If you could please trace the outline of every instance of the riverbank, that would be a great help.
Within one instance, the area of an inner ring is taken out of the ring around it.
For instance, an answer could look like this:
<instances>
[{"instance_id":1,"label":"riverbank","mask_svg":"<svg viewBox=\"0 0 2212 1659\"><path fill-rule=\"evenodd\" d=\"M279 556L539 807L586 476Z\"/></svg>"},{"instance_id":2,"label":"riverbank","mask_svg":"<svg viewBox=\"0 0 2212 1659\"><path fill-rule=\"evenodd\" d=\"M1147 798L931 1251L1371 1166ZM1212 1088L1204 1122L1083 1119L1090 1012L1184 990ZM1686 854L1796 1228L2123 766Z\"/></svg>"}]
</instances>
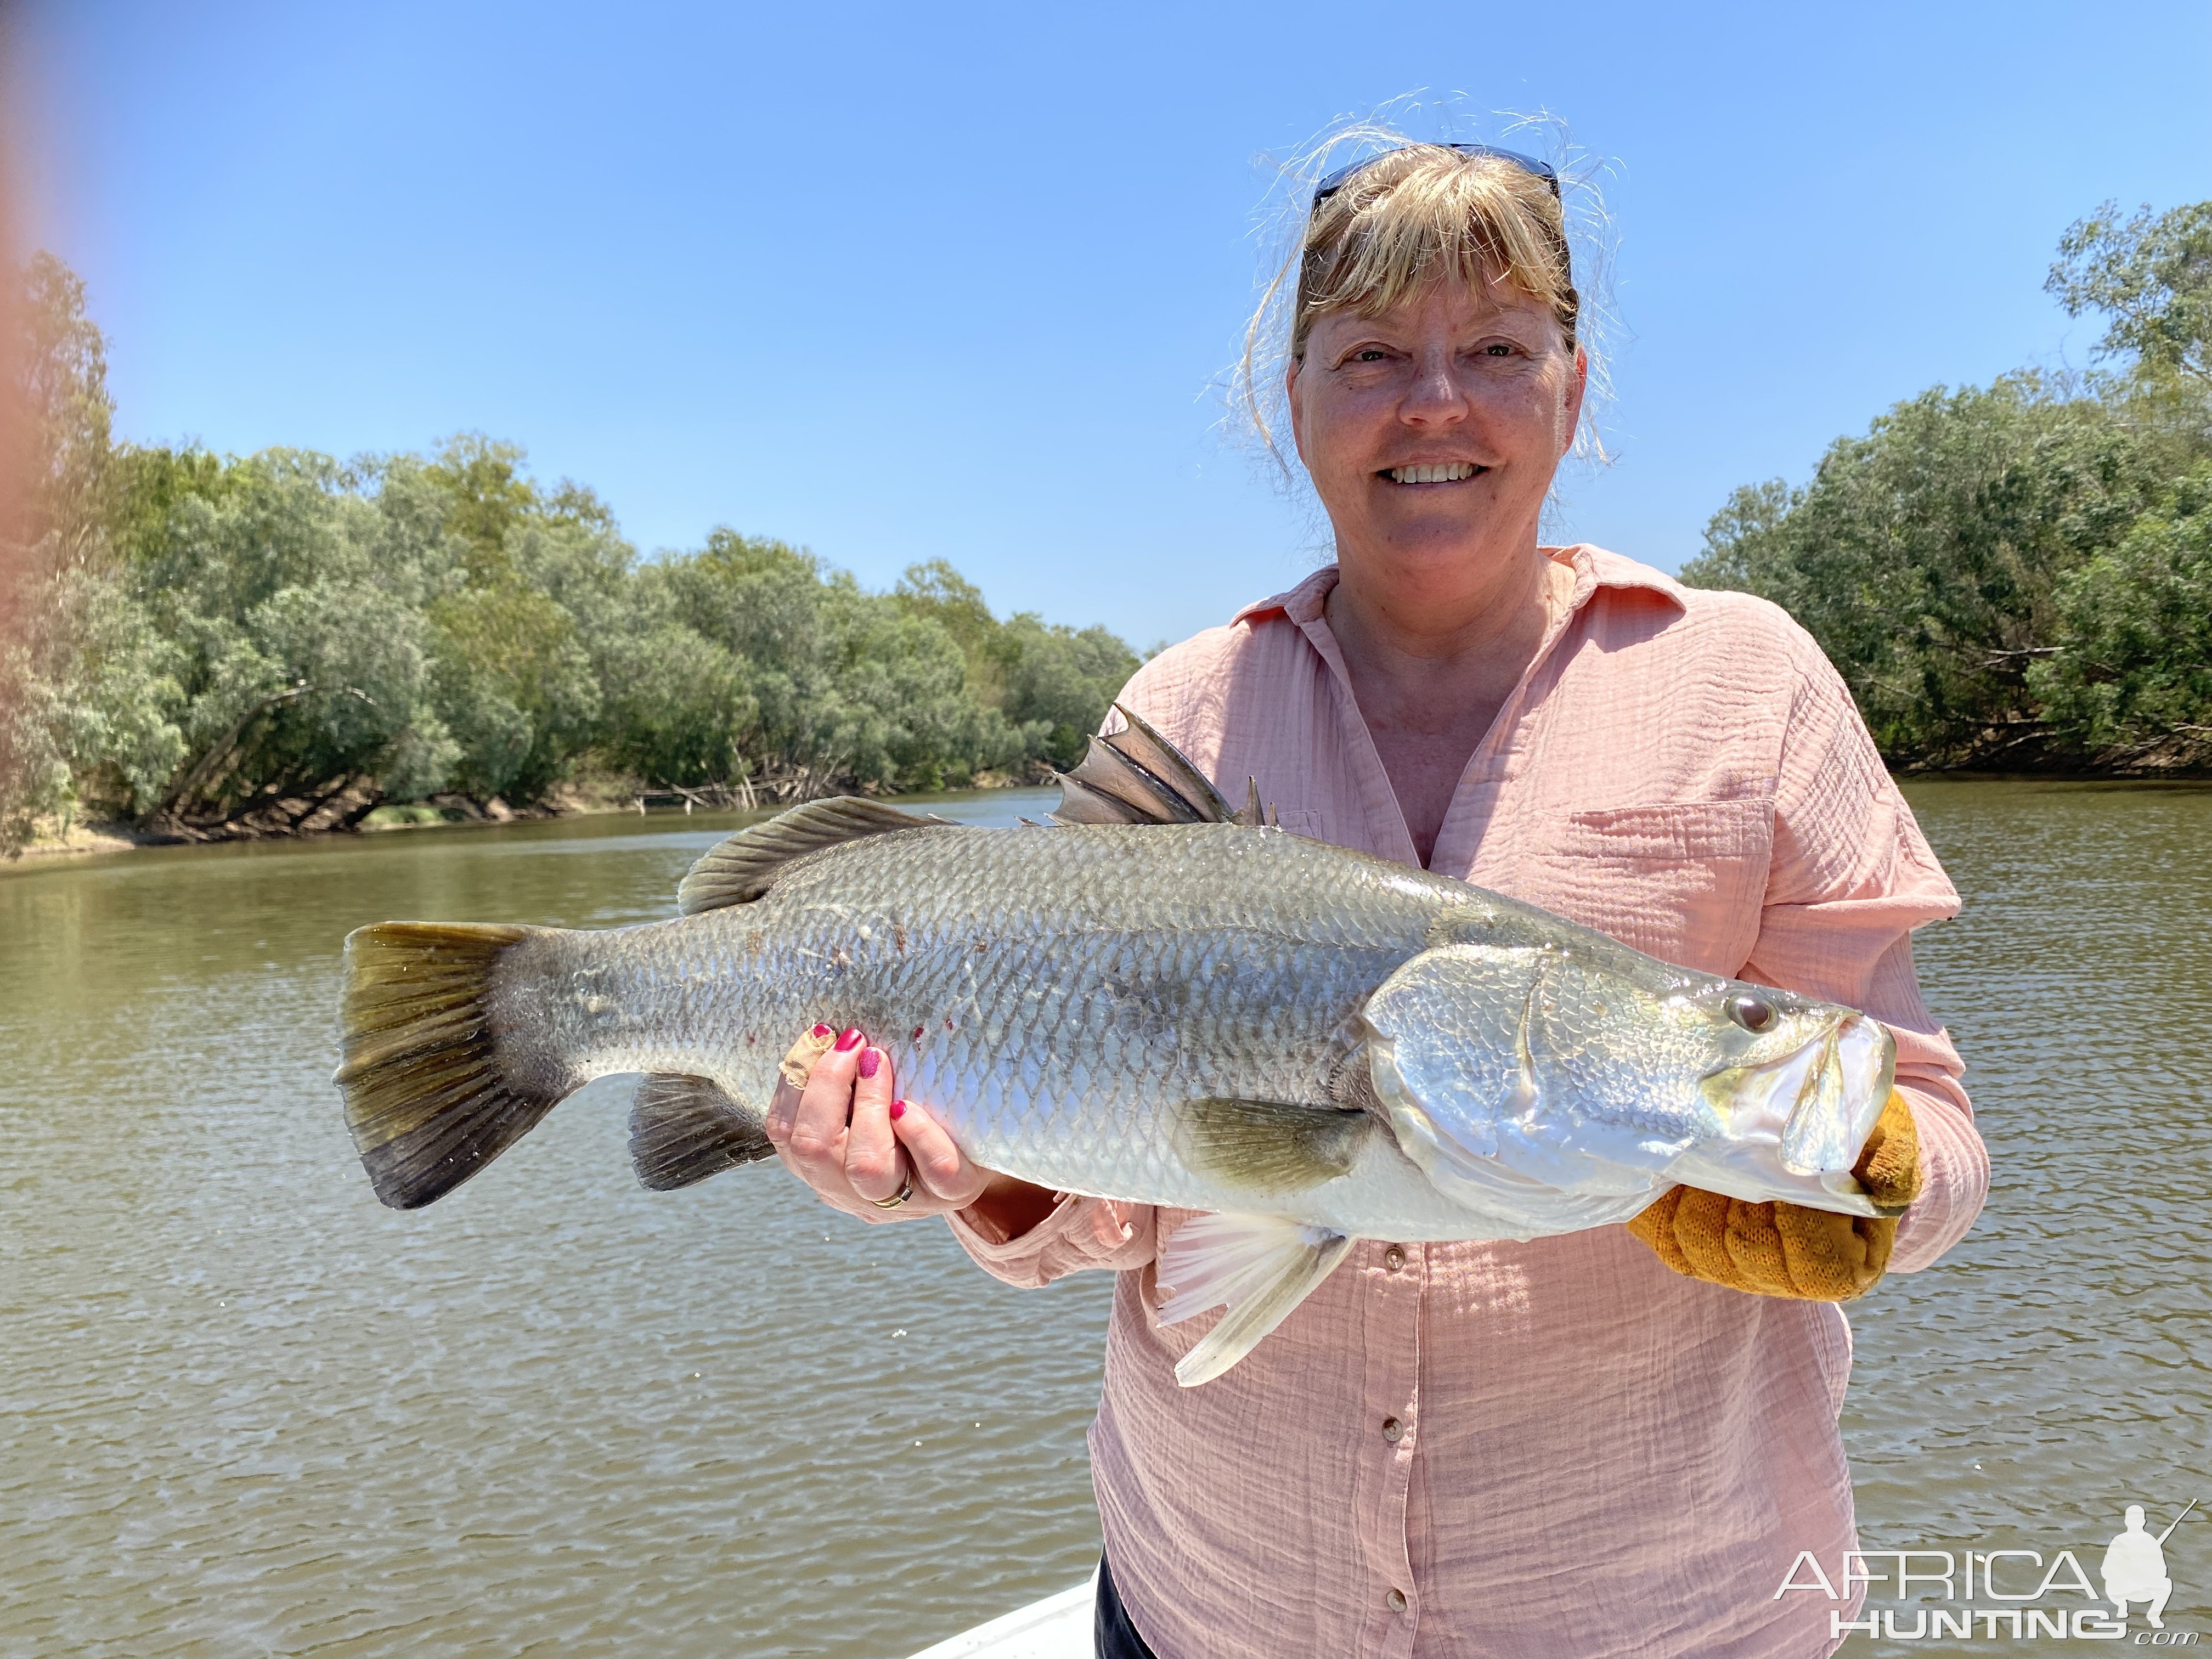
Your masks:
<instances>
[{"instance_id":1,"label":"riverbank","mask_svg":"<svg viewBox=\"0 0 2212 1659\"><path fill-rule=\"evenodd\" d=\"M40 821L30 840L0 860L0 872L155 848L242 842L289 841L611 815L772 810L797 803L763 797L750 809L726 791L721 799L698 792L645 787L632 779L597 775L561 785L543 801L514 805L496 796L483 800L457 793L441 793L420 802L378 804L348 813L318 811L287 812L281 809L298 803L274 803L271 809L212 824L162 828L121 821ZM1049 779L984 772L972 781L977 790L1020 789L1039 787Z\"/></svg>"}]
</instances>

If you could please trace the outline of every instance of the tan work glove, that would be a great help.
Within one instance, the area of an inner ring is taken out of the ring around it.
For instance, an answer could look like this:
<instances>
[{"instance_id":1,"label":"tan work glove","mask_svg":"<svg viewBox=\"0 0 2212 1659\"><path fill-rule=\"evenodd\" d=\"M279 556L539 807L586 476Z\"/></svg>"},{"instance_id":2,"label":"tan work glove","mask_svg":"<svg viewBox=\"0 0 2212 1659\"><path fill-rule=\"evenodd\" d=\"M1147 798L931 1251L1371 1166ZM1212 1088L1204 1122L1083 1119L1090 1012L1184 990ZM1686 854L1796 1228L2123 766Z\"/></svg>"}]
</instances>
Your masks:
<instances>
[{"instance_id":1,"label":"tan work glove","mask_svg":"<svg viewBox=\"0 0 2212 1659\"><path fill-rule=\"evenodd\" d=\"M1677 1185L1626 1224L1676 1273L1756 1294L1827 1301L1848 1300L1865 1293L1883 1275L1893 1244L1897 1218L1859 1218L1780 1201L1747 1201ZM1905 1097L1893 1090L1853 1170L1878 1205L1902 1207L1919 1194L1922 1181L1917 1132Z\"/></svg>"}]
</instances>

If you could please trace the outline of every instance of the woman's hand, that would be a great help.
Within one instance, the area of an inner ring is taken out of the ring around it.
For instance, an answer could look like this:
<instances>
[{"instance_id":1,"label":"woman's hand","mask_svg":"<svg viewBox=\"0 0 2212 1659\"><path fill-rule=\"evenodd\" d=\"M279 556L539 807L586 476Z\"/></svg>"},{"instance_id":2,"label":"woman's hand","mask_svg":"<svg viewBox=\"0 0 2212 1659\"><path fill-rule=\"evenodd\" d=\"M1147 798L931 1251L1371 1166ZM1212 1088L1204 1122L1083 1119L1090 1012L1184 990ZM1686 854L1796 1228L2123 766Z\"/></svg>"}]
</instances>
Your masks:
<instances>
[{"instance_id":1,"label":"woman's hand","mask_svg":"<svg viewBox=\"0 0 2212 1659\"><path fill-rule=\"evenodd\" d=\"M1056 1202L1054 1194L974 1164L926 1109L897 1098L892 1058L854 1028L839 1035L819 1024L792 1047L766 1116L766 1133L785 1165L831 1206L874 1224L974 1208L988 1231L1012 1237L1032 1227ZM884 1206L904 1190L904 1201Z\"/></svg>"}]
</instances>

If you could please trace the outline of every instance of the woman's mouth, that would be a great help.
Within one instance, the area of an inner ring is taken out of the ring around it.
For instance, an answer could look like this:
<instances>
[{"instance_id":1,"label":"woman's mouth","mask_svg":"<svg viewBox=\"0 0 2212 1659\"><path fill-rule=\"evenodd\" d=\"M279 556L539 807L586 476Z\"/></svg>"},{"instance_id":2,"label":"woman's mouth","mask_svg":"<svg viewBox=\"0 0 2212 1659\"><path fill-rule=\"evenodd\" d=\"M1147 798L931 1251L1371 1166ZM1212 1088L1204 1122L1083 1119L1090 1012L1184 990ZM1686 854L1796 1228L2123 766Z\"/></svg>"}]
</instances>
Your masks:
<instances>
[{"instance_id":1,"label":"woman's mouth","mask_svg":"<svg viewBox=\"0 0 2212 1659\"><path fill-rule=\"evenodd\" d=\"M1456 483L1470 479L1489 470L1475 464L1465 462L1447 462L1401 466L1385 470L1381 475L1397 484L1431 484Z\"/></svg>"}]
</instances>

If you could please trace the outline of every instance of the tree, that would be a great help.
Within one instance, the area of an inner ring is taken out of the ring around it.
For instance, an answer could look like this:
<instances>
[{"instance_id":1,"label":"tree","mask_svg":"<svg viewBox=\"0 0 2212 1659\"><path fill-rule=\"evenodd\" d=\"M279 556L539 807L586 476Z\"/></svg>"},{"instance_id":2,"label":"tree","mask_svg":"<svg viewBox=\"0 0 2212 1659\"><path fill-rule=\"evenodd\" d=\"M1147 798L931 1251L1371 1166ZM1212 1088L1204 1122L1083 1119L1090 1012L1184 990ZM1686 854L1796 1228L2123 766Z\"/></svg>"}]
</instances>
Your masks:
<instances>
[{"instance_id":1,"label":"tree","mask_svg":"<svg viewBox=\"0 0 2212 1659\"><path fill-rule=\"evenodd\" d=\"M2158 469L2140 434L2118 410L2094 400L2053 396L2034 376L2011 376L1986 389L1935 390L1896 406L1862 438L1838 440L1802 490L1776 482L1739 490L1708 527L1706 552L1684 567L1681 579L1693 586L1739 587L1777 601L1808 627L1845 677L1883 753L1897 763L1992 764L2034 757L2050 737L2027 670L2059 647L2058 586L2068 574L2118 541L2158 489Z\"/></svg>"},{"instance_id":2,"label":"tree","mask_svg":"<svg viewBox=\"0 0 2212 1659\"><path fill-rule=\"evenodd\" d=\"M1064 625L1048 625L1035 613L1018 613L1006 624L1006 635L1013 649L1004 709L1006 719L1028 734L1031 750L1064 771L1079 762L1091 735L1139 663L1127 644L1101 626L1079 631Z\"/></svg>"},{"instance_id":3,"label":"tree","mask_svg":"<svg viewBox=\"0 0 2212 1659\"><path fill-rule=\"evenodd\" d=\"M2100 311L2110 320L2100 354L2131 358L2145 371L2178 374L2212 390L2212 201L2185 205L2159 216L2148 204L2123 222L2117 203L2109 201L2067 230L2045 286L2073 316Z\"/></svg>"},{"instance_id":4,"label":"tree","mask_svg":"<svg viewBox=\"0 0 2212 1659\"><path fill-rule=\"evenodd\" d=\"M2030 669L2031 685L2043 698L2053 720L2081 747L2112 762L2137 763L2155 755L2181 765L2212 759L2212 463L2205 463L2180 480L2163 499L2137 519L2117 546L2098 553L2064 580L2057 600L2066 629L2061 649Z\"/></svg>"},{"instance_id":5,"label":"tree","mask_svg":"<svg viewBox=\"0 0 2212 1659\"><path fill-rule=\"evenodd\" d=\"M0 845L18 845L36 817L83 804L205 835L260 830L447 790L544 800L580 767L615 768L648 782L696 787L759 777L783 795L957 784L1048 753L1067 763L1135 660L1111 635L994 618L980 592L943 560L910 570L894 594L872 594L802 549L719 528L699 550L641 565L603 501L572 481L542 486L519 447L465 432L430 453L337 458L276 447L246 458L112 442L103 343L67 267L43 255L9 279L9 386L24 415L27 503L4 527L10 606L0 628Z\"/></svg>"},{"instance_id":6,"label":"tree","mask_svg":"<svg viewBox=\"0 0 2212 1659\"><path fill-rule=\"evenodd\" d=\"M0 268L0 358L7 373L1 386L0 529L0 851L16 852L40 816L68 811L76 799L76 776L97 763L85 750L114 714L118 730L137 731L137 720L120 708L94 714L82 701L99 688L88 677L79 633L91 627L111 646L131 627L103 586L108 549L104 532L112 409L106 382L105 340L85 313L83 284L62 262L41 252L20 268Z\"/></svg>"}]
</instances>

